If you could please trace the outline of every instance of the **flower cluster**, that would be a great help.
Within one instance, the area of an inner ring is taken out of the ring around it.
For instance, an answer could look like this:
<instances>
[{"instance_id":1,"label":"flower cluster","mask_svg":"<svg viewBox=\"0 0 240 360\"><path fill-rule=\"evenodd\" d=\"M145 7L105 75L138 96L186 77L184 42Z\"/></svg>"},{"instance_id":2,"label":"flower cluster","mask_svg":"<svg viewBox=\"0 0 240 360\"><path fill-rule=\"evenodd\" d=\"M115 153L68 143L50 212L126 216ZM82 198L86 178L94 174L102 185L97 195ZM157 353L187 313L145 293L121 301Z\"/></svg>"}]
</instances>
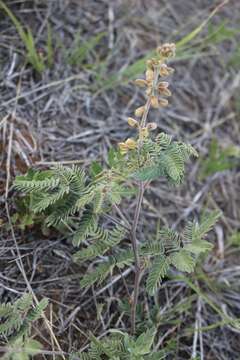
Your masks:
<instances>
[{"instance_id":1,"label":"flower cluster","mask_svg":"<svg viewBox=\"0 0 240 360\"><path fill-rule=\"evenodd\" d=\"M153 122L146 124L147 115L150 107L154 108L165 107L168 105L168 101L165 97L171 96L171 92L169 89L169 83L166 81L158 81L160 77L166 77L170 75L175 71L165 63L167 60L175 55L176 47L174 43L167 43L157 48L156 57L147 60L146 65L145 79L138 79L134 81L137 86L146 88L147 101L145 105L138 107L135 111L135 116L141 119L141 122L131 117L128 118L128 125L139 130L139 138L136 142L134 139L128 139L124 142L119 143L119 149L122 154L126 154L129 150L133 150L137 148L140 141L149 136L149 131L157 129L157 124Z\"/></svg>"}]
</instances>

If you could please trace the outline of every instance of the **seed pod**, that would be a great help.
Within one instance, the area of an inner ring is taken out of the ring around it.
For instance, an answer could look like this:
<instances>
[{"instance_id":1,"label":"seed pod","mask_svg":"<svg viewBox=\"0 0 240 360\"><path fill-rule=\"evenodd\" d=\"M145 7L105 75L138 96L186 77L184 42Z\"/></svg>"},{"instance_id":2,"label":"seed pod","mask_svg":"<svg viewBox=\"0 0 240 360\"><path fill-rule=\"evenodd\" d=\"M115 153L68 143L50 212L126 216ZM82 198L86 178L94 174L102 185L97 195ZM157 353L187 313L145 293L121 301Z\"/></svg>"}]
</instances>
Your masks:
<instances>
[{"instance_id":1,"label":"seed pod","mask_svg":"<svg viewBox=\"0 0 240 360\"><path fill-rule=\"evenodd\" d=\"M146 80L148 81L152 81L154 77L154 73L153 70L148 69L145 74L146 76Z\"/></svg>"},{"instance_id":2,"label":"seed pod","mask_svg":"<svg viewBox=\"0 0 240 360\"><path fill-rule=\"evenodd\" d=\"M149 131L147 127L144 127L140 129L140 135L139 133L140 137L140 138L144 138L148 137L149 133Z\"/></svg>"},{"instance_id":3,"label":"seed pod","mask_svg":"<svg viewBox=\"0 0 240 360\"><path fill-rule=\"evenodd\" d=\"M159 99L159 105L160 107L164 107L168 106L168 100L166 99Z\"/></svg>"},{"instance_id":4,"label":"seed pod","mask_svg":"<svg viewBox=\"0 0 240 360\"><path fill-rule=\"evenodd\" d=\"M159 106L159 102L157 96L151 96L150 100L152 108L153 107L154 108L158 108Z\"/></svg>"},{"instance_id":5,"label":"seed pod","mask_svg":"<svg viewBox=\"0 0 240 360\"><path fill-rule=\"evenodd\" d=\"M142 106L140 107L135 110L135 114L137 117L141 117L143 114L145 110L145 106Z\"/></svg>"},{"instance_id":6,"label":"seed pod","mask_svg":"<svg viewBox=\"0 0 240 360\"><path fill-rule=\"evenodd\" d=\"M155 122L151 122L147 124L147 129L150 130L155 130L157 128L157 124Z\"/></svg>"},{"instance_id":7,"label":"seed pod","mask_svg":"<svg viewBox=\"0 0 240 360\"><path fill-rule=\"evenodd\" d=\"M130 138L126 140L125 144L128 148L129 149L133 150L134 149L138 146L137 145L136 141Z\"/></svg>"},{"instance_id":8,"label":"seed pod","mask_svg":"<svg viewBox=\"0 0 240 360\"><path fill-rule=\"evenodd\" d=\"M138 127L138 123L137 120L136 120L133 118L129 117L127 121L128 121L129 126L136 128Z\"/></svg>"},{"instance_id":9,"label":"seed pod","mask_svg":"<svg viewBox=\"0 0 240 360\"><path fill-rule=\"evenodd\" d=\"M176 47L174 43L167 43L157 48L157 52L158 52L160 56L168 58L175 56Z\"/></svg>"},{"instance_id":10,"label":"seed pod","mask_svg":"<svg viewBox=\"0 0 240 360\"><path fill-rule=\"evenodd\" d=\"M143 79L137 79L134 81L136 85L140 87L143 87L147 86L147 81Z\"/></svg>"},{"instance_id":11,"label":"seed pod","mask_svg":"<svg viewBox=\"0 0 240 360\"><path fill-rule=\"evenodd\" d=\"M170 67L169 68L166 64L162 64L159 71L160 76L164 77L167 76L171 75L174 71L174 69Z\"/></svg>"}]
</instances>

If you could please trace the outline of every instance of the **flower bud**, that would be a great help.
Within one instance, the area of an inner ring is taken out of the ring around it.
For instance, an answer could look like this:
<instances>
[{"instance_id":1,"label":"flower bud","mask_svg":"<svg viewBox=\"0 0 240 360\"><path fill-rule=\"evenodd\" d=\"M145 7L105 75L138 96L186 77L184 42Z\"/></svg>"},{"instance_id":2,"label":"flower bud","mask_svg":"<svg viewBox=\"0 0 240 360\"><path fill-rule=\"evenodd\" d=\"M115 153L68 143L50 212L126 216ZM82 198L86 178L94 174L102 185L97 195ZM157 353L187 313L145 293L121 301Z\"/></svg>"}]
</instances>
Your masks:
<instances>
[{"instance_id":1,"label":"flower bud","mask_svg":"<svg viewBox=\"0 0 240 360\"><path fill-rule=\"evenodd\" d=\"M148 137L149 133L149 131L147 127L144 127L140 129L140 138L144 138Z\"/></svg>"},{"instance_id":2,"label":"flower bud","mask_svg":"<svg viewBox=\"0 0 240 360\"><path fill-rule=\"evenodd\" d=\"M157 96L151 96L150 100L152 108L153 107L154 108L158 108L159 106L159 102Z\"/></svg>"},{"instance_id":3,"label":"flower bud","mask_svg":"<svg viewBox=\"0 0 240 360\"><path fill-rule=\"evenodd\" d=\"M134 81L136 85L140 87L143 87L147 86L147 81L143 79L137 79Z\"/></svg>"},{"instance_id":4,"label":"flower bud","mask_svg":"<svg viewBox=\"0 0 240 360\"><path fill-rule=\"evenodd\" d=\"M150 130L155 130L157 128L157 124L155 122L151 122L147 124L147 129Z\"/></svg>"},{"instance_id":5,"label":"flower bud","mask_svg":"<svg viewBox=\"0 0 240 360\"><path fill-rule=\"evenodd\" d=\"M137 128L138 127L138 123L137 120L136 120L133 118L129 117L127 121L128 121L128 125L132 127Z\"/></svg>"},{"instance_id":6,"label":"flower bud","mask_svg":"<svg viewBox=\"0 0 240 360\"><path fill-rule=\"evenodd\" d=\"M168 89L169 83L164 81L163 82L159 82L158 86L158 90L160 95L169 96L171 96L171 91Z\"/></svg>"},{"instance_id":7,"label":"flower bud","mask_svg":"<svg viewBox=\"0 0 240 360\"><path fill-rule=\"evenodd\" d=\"M135 110L135 114L137 117L141 117L144 113L145 109L145 106L142 106L140 107Z\"/></svg>"},{"instance_id":8,"label":"flower bud","mask_svg":"<svg viewBox=\"0 0 240 360\"><path fill-rule=\"evenodd\" d=\"M153 70L149 69L148 69L145 74L146 76L146 80L148 81L152 81L154 77L154 73Z\"/></svg>"},{"instance_id":9,"label":"flower bud","mask_svg":"<svg viewBox=\"0 0 240 360\"><path fill-rule=\"evenodd\" d=\"M169 68L166 64L162 64L159 71L160 76L164 77L167 76L171 75L174 71L174 69L170 67Z\"/></svg>"},{"instance_id":10,"label":"flower bud","mask_svg":"<svg viewBox=\"0 0 240 360\"><path fill-rule=\"evenodd\" d=\"M147 70L148 69L153 70L154 69L154 65L152 60L150 59L146 61Z\"/></svg>"},{"instance_id":11,"label":"flower bud","mask_svg":"<svg viewBox=\"0 0 240 360\"><path fill-rule=\"evenodd\" d=\"M173 57L175 56L176 46L174 43L168 43L164 44L162 46L158 47L157 52L163 57L170 58L168 57Z\"/></svg>"},{"instance_id":12,"label":"flower bud","mask_svg":"<svg viewBox=\"0 0 240 360\"><path fill-rule=\"evenodd\" d=\"M120 153L123 155L127 153L128 151L128 146L123 142L119 143L118 142L118 146L120 150Z\"/></svg>"},{"instance_id":13,"label":"flower bud","mask_svg":"<svg viewBox=\"0 0 240 360\"><path fill-rule=\"evenodd\" d=\"M168 106L168 100L166 99L160 99L159 101L159 105L160 107L164 107Z\"/></svg>"},{"instance_id":14,"label":"flower bud","mask_svg":"<svg viewBox=\"0 0 240 360\"><path fill-rule=\"evenodd\" d=\"M125 143L125 144L128 148L129 149L134 150L137 146L137 145L136 141L130 138L128 138Z\"/></svg>"}]
</instances>

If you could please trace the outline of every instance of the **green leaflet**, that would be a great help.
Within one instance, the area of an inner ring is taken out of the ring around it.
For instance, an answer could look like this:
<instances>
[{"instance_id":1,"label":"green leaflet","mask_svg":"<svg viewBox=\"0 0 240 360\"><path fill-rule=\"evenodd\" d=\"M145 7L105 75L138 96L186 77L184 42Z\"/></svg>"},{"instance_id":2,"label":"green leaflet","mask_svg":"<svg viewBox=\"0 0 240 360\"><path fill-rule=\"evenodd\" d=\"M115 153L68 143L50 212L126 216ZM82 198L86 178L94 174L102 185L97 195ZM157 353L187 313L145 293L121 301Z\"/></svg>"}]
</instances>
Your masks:
<instances>
[{"instance_id":1,"label":"green leaflet","mask_svg":"<svg viewBox=\"0 0 240 360\"><path fill-rule=\"evenodd\" d=\"M50 171L40 173L38 172L29 171L26 176L17 177L14 183L14 185L17 189L30 194L30 208L36 213L46 211L50 213L46 219L46 224L49 226L58 224L63 221L66 221L69 216L76 210L77 201L84 191L85 187L85 181L86 181L84 172L79 168L74 166L71 168L61 166L57 166Z\"/></svg>"},{"instance_id":2,"label":"green leaflet","mask_svg":"<svg viewBox=\"0 0 240 360\"><path fill-rule=\"evenodd\" d=\"M156 136L156 143L159 144L157 145L163 149L167 148L171 143L172 141L172 136L169 135L165 133L161 133Z\"/></svg>"},{"instance_id":3,"label":"green leaflet","mask_svg":"<svg viewBox=\"0 0 240 360\"><path fill-rule=\"evenodd\" d=\"M100 163L96 161L93 161L91 164L90 173L92 177L96 177L97 175L102 174L100 173L104 170L103 169Z\"/></svg>"},{"instance_id":4,"label":"green leaflet","mask_svg":"<svg viewBox=\"0 0 240 360\"><path fill-rule=\"evenodd\" d=\"M91 334L90 337L91 342L89 348L87 352L77 353L72 355L70 359L74 360L78 358L82 360L99 360L103 359L110 360L158 360L162 359L163 351L159 352L154 352L152 349L155 336L156 332L156 328L150 328L145 332L141 334L136 338L128 334L121 331L112 329L109 336L106 336L100 339L97 338ZM161 355L161 358L156 356Z\"/></svg>"},{"instance_id":5,"label":"green leaflet","mask_svg":"<svg viewBox=\"0 0 240 360\"><path fill-rule=\"evenodd\" d=\"M142 168L135 173L136 178L141 181L149 181L154 180L160 177L160 176L164 176L164 171L157 165L159 164L154 164L154 165Z\"/></svg>"},{"instance_id":6,"label":"green leaflet","mask_svg":"<svg viewBox=\"0 0 240 360\"><path fill-rule=\"evenodd\" d=\"M43 298L27 315L27 320L32 321L37 320L41 315L43 311L44 311L48 304L48 300L45 298Z\"/></svg>"},{"instance_id":7,"label":"green leaflet","mask_svg":"<svg viewBox=\"0 0 240 360\"><path fill-rule=\"evenodd\" d=\"M150 268L149 273L146 284L146 288L149 294L153 295L157 289L160 283L167 273L169 269L169 263L167 258L163 255L158 255L154 260L151 267Z\"/></svg>"},{"instance_id":8,"label":"green leaflet","mask_svg":"<svg viewBox=\"0 0 240 360\"><path fill-rule=\"evenodd\" d=\"M59 179L53 178L53 177L42 180L35 180L37 181L31 180L25 180L23 176L19 177L17 177L14 183L14 185L17 190L19 190L23 191L27 193L28 192L38 191L47 190L47 191L55 189L59 185L60 181Z\"/></svg>"},{"instance_id":9,"label":"green leaflet","mask_svg":"<svg viewBox=\"0 0 240 360\"><path fill-rule=\"evenodd\" d=\"M134 341L128 340L128 337L126 337L125 344L128 349L128 351L134 355L134 356L137 355L145 355L150 353L152 345L153 345L154 338L156 333L156 329L154 328L150 328L152 329L148 329L145 333L143 333Z\"/></svg>"},{"instance_id":10,"label":"green leaflet","mask_svg":"<svg viewBox=\"0 0 240 360\"><path fill-rule=\"evenodd\" d=\"M95 242L89 246L81 250L74 254L74 261L75 261L79 262L88 260L98 256L104 255L107 251L119 244L124 237L125 233L125 230L120 227L116 226L115 229L111 230L107 230L100 228L95 232Z\"/></svg>"},{"instance_id":11,"label":"green leaflet","mask_svg":"<svg viewBox=\"0 0 240 360\"><path fill-rule=\"evenodd\" d=\"M115 265L116 264L112 263L109 261L110 262L105 262L99 265L92 271L88 273L82 278L80 282L80 286L83 288L89 286L91 286L96 283L101 284L113 269Z\"/></svg>"},{"instance_id":12,"label":"green leaflet","mask_svg":"<svg viewBox=\"0 0 240 360\"><path fill-rule=\"evenodd\" d=\"M23 337L17 339L13 342L10 343L12 344L8 344L7 351L4 355L2 359L5 360L29 360L33 358L31 357L38 354L42 354L41 353L42 346L41 343L36 340L27 337L25 340Z\"/></svg>"},{"instance_id":13,"label":"green leaflet","mask_svg":"<svg viewBox=\"0 0 240 360\"><path fill-rule=\"evenodd\" d=\"M31 294L24 294L21 298L17 300L12 304L9 303L0 305L0 335L4 335L8 337L13 342L20 338L27 333L32 321L34 321L41 317L43 311L46 307L48 303L47 299L43 299L35 306L33 306L33 300Z\"/></svg>"},{"instance_id":14,"label":"green leaflet","mask_svg":"<svg viewBox=\"0 0 240 360\"><path fill-rule=\"evenodd\" d=\"M189 252L184 249L182 249L178 252L174 253L171 255L170 254L169 260L177 269L181 271L190 273L191 272L194 270L195 262L195 261Z\"/></svg>"},{"instance_id":15,"label":"green leaflet","mask_svg":"<svg viewBox=\"0 0 240 360\"><path fill-rule=\"evenodd\" d=\"M213 247L213 245L207 241L203 240L201 240L197 242L192 242L192 243L187 245L184 247L187 252L190 252L194 254L199 255L201 253L210 251Z\"/></svg>"},{"instance_id":16,"label":"green leaflet","mask_svg":"<svg viewBox=\"0 0 240 360\"><path fill-rule=\"evenodd\" d=\"M95 268L85 275L83 277L80 282L81 287L85 287L90 286L96 283L98 284L98 285L102 283L105 279L113 270L116 267L120 269L127 265L128 265L132 264L134 260L134 256L130 250L124 250L126 251L122 251L116 256L110 256L108 260L101 263L95 267Z\"/></svg>"},{"instance_id":17,"label":"green leaflet","mask_svg":"<svg viewBox=\"0 0 240 360\"><path fill-rule=\"evenodd\" d=\"M150 159L147 159L145 164L139 169L135 172L135 176L138 180L145 181L150 181L158 178L162 176L167 178L172 184L178 184L182 182L184 176L185 170L185 163L189 158L191 156L197 156L196 150L190 145L176 141L172 142L172 138L164 133L160 133L156 138L155 142L148 139L144 147L143 148L143 152L150 154Z\"/></svg>"},{"instance_id":18,"label":"green leaflet","mask_svg":"<svg viewBox=\"0 0 240 360\"><path fill-rule=\"evenodd\" d=\"M219 211L213 211L212 213L205 215L199 223L195 222L188 222L182 234L180 234L174 230L168 228L164 228L159 231L156 239L146 245L143 245L140 251L141 256L150 256L154 259L150 261L149 274L147 280L147 290L151 296L154 294L163 278L167 273L171 264L180 271L189 273L193 271L198 257L201 254L210 250L213 245L207 241L203 239L204 235L211 229L220 215Z\"/></svg>"},{"instance_id":19,"label":"green leaflet","mask_svg":"<svg viewBox=\"0 0 240 360\"><path fill-rule=\"evenodd\" d=\"M203 216L200 220L200 223L196 225L195 230L193 236L193 238L201 238L211 230L216 222L219 218L221 216L221 212L217 210L215 211L210 212L212 213L204 214Z\"/></svg>"},{"instance_id":20,"label":"green leaflet","mask_svg":"<svg viewBox=\"0 0 240 360\"><path fill-rule=\"evenodd\" d=\"M73 238L73 242L72 240L74 246L79 246L81 242L85 240L88 236L96 231L97 225L97 220L98 220L97 216L93 213L91 209L86 209L88 210L85 210L81 218L78 228L74 234Z\"/></svg>"}]
</instances>

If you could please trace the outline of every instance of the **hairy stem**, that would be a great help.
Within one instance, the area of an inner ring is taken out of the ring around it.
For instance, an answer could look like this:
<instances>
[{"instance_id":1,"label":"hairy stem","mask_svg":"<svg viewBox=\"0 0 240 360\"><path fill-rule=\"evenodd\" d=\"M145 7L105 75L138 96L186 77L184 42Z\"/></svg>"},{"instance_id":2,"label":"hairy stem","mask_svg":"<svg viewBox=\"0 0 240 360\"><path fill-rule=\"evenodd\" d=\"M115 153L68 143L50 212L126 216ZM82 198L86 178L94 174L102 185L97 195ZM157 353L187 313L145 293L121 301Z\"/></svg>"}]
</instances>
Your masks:
<instances>
[{"instance_id":1,"label":"hairy stem","mask_svg":"<svg viewBox=\"0 0 240 360\"><path fill-rule=\"evenodd\" d=\"M137 201L137 205L135 211L133 223L131 231L131 236L132 246L134 254L135 264L135 272L134 291L132 304L131 311L131 333L133 334L135 333L136 325L136 309L138 300L139 292L140 281L141 269L140 259L139 254L136 234L138 222L140 214L141 206L143 198L144 192L144 184L142 181L139 185L139 189Z\"/></svg>"},{"instance_id":2,"label":"hairy stem","mask_svg":"<svg viewBox=\"0 0 240 360\"><path fill-rule=\"evenodd\" d=\"M147 119L147 116L150 109L150 103L151 105L150 98L148 98L147 102L146 102L144 114L143 114L140 126L142 127L140 128L145 127Z\"/></svg>"},{"instance_id":3,"label":"hairy stem","mask_svg":"<svg viewBox=\"0 0 240 360\"><path fill-rule=\"evenodd\" d=\"M132 304L131 309L131 333L135 335L136 327L136 309L138 301L140 284L141 278L141 265L140 261L139 252L136 233L143 199L144 192L147 184L141 181L139 183L139 187L137 200L132 227L130 232L135 264L135 276L133 296ZM147 100L145 107L145 110L141 119L140 128L146 127L147 118L151 105L150 96ZM153 83L155 87L158 80L158 74L159 68L157 67L154 72L154 78ZM141 149L142 143L142 138L140 138L139 145L138 151Z\"/></svg>"}]
</instances>

